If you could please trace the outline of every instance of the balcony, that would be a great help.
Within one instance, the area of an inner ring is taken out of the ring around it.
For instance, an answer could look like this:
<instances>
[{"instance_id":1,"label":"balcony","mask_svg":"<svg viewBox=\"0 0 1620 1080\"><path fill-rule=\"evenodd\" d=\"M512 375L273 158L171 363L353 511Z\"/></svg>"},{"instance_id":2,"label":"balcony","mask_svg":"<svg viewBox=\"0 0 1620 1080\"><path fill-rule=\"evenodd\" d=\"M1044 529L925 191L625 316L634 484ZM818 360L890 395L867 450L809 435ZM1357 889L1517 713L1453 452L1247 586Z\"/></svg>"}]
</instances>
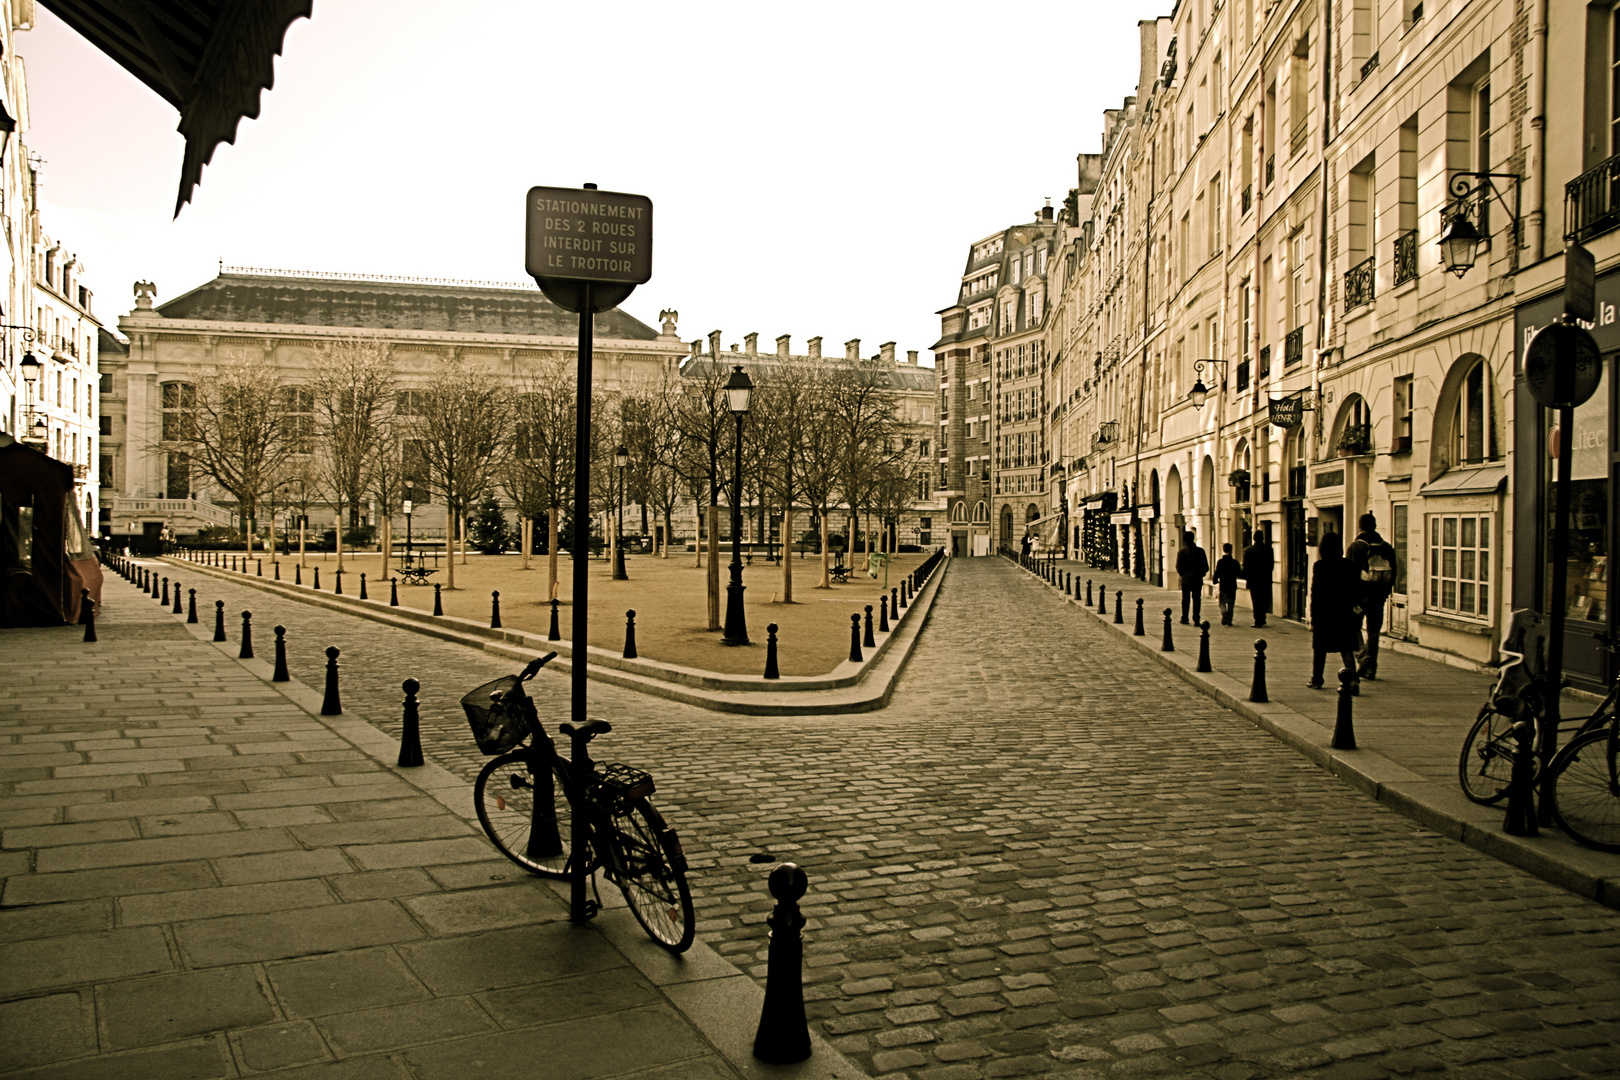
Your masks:
<instances>
[{"instance_id":1,"label":"balcony","mask_svg":"<svg viewBox=\"0 0 1620 1080\"><path fill-rule=\"evenodd\" d=\"M1394 284L1398 286L1408 281L1415 280L1418 275L1417 260L1417 232L1415 229L1404 232L1397 236L1394 242Z\"/></svg>"},{"instance_id":2,"label":"balcony","mask_svg":"<svg viewBox=\"0 0 1620 1080\"><path fill-rule=\"evenodd\" d=\"M1265 176L1264 187L1270 187L1274 181L1274 169L1275 155L1273 154L1267 157L1265 164Z\"/></svg>"},{"instance_id":3,"label":"balcony","mask_svg":"<svg viewBox=\"0 0 1620 1080\"><path fill-rule=\"evenodd\" d=\"M1345 289L1345 310L1347 314L1357 308L1368 304L1374 299L1376 275L1376 257L1368 257L1346 272L1344 281Z\"/></svg>"},{"instance_id":4,"label":"balcony","mask_svg":"<svg viewBox=\"0 0 1620 1080\"><path fill-rule=\"evenodd\" d=\"M1376 70L1379 64L1379 54L1376 50L1362 66L1360 70L1360 76L1363 81L1370 76L1372 72Z\"/></svg>"},{"instance_id":5,"label":"balcony","mask_svg":"<svg viewBox=\"0 0 1620 1080\"><path fill-rule=\"evenodd\" d=\"M1270 375L1270 366L1271 348L1269 345L1261 348L1259 355L1257 378L1257 382L1265 380Z\"/></svg>"},{"instance_id":6,"label":"balcony","mask_svg":"<svg viewBox=\"0 0 1620 1080\"><path fill-rule=\"evenodd\" d=\"M1602 162L1565 186L1565 239L1582 242L1620 227L1620 154Z\"/></svg>"},{"instance_id":7,"label":"balcony","mask_svg":"<svg viewBox=\"0 0 1620 1080\"><path fill-rule=\"evenodd\" d=\"M1235 376L1236 380L1236 390L1245 391L1250 385L1250 361L1246 357L1237 363Z\"/></svg>"},{"instance_id":8,"label":"balcony","mask_svg":"<svg viewBox=\"0 0 1620 1080\"><path fill-rule=\"evenodd\" d=\"M1284 364L1285 370L1297 364L1302 360L1303 352L1303 325L1289 332L1285 339L1285 359Z\"/></svg>"},{"instance_id":9,"label":"balcony","mask_svg":"<svg viewBox=\"0 0 1620 1080\"><path fill-rule=\"evenodd\" d=\"M1241 209L1242 213L1247 214L1251 208L1253 185L1251 184L1244 187L1241 194Z\"/></svg>"}]
</instances>

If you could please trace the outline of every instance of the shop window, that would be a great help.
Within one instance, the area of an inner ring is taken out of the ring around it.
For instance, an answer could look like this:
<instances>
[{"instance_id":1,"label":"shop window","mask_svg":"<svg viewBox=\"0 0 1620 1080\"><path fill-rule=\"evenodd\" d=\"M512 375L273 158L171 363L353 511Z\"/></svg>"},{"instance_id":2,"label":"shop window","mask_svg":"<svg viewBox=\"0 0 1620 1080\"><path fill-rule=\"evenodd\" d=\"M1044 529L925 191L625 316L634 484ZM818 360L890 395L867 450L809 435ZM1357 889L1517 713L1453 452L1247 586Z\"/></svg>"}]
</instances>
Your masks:
<instances>
[{"instance_id":1,"label":"shop window","mask_svg":"<svg viewBox=\"0 0 1620 1080\"><path fill-rule=\"evenodd\" d=\"M1493 514L1436 514L1429 517L1429 593L1427 606L1429 610L1474 619L1488 619L1491 602L1491 538L1494 526Z\"/></svg>"}]
</instances>

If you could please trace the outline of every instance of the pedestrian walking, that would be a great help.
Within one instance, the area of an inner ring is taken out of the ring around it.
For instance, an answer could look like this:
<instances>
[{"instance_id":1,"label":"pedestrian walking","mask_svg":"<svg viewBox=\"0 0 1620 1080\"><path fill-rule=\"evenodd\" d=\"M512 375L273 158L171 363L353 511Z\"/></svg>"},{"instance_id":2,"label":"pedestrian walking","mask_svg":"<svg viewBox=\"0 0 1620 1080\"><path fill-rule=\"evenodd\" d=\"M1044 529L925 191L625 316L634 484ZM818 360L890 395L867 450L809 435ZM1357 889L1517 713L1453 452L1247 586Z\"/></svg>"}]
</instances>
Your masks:
<instances>
[{"instance_id":1,"label":"pedestrian walking","mask_svg":"<svg viewBox=\"0 0 1620 1080\"><path fill-rule=\"evenodd\" d=\"M1369 513L1362 514L1358 522L1359 532L1346 551L1346 556L1357 572L1359 618L1365 621L1364 642L1357 655L1357 677L1372 680L1377 678L1379 643L1387 602L1393 588L1397 558L1394 548L1377 533L1375 514Z\"/></svg>"},{"instance_id":2,"label":"pedestrian walking","mask_svg":"<svg viewBox=\"0 0 1620 1080\"><path fill-rule=\"evenodd\" d=\"M1243 575L1242 565L1233 556L1233 544L1227 543L1222 546L1223 555L1214 568L1212 576L1217 589L1218 604L1221 615L1221 625L1226 626L1232 625L1238 581Z\"/></svg>"},{"instance_id":3,"label":"pedestrian walking","mask_svg":"<svg viewBox=\"0 0 1620 1080\"><path fill-rule=\"evenodd\" d=\"M1268 535L1263 530L1257 531L1250 546L1245 550L1242 561L1244 575L1250 594L1254 619L1253 626L1257 628L1266 626L1266 617L1271 612L1272 580L1275 564L1275 554Z\"/></svg>"},{"instance_id":4,"label":"pedestrian walking","mask_svg":"<svg viewBox=\"0 0 1620 1080\"><path fill-rule=\"evenodd\" d=\"M1022 537L1020 548L1021 557L1027 561L1031 551L1031 537L1027 534Z\"/></svg>"},{"instance_id":5,"label":"pedestrian walking","mask_svg":"<svg viewBox=\"0 0 1620 1080\"><path fill-rule=\"evenodd\" d=\"M1355 651L1359 634L1356 601L1359 590L1356 572L1348 559L1344 558L1342 535L1330 531L1322 537L1318 545L1318 558L1313 567L1309 600L1311 622L1313 657L1312 673L1308 684L1312 689L1324 686L1325 661L1329 653L1338 653L1346 669L1356 671ZM1359 682L1352 681L1351 694L1359 694Z\"/></svg>"},{"instance_id":6,"label":"pedestrian walking","mask_svg":"<svg viewBox=\"0 0 1620 1080\"><path fill-rule=\"evenodd\" d=\"M1197 546L1195 533L1189 530L1183 534L1183 545L1177 556L1175 569L1178 575L1181 591L1181 624L1189 624L1189 607L1192 622L1200 621L1201 593L1205 576L1209 573L1209 563L1203 549Z\"/></svg>"}]
</instances>

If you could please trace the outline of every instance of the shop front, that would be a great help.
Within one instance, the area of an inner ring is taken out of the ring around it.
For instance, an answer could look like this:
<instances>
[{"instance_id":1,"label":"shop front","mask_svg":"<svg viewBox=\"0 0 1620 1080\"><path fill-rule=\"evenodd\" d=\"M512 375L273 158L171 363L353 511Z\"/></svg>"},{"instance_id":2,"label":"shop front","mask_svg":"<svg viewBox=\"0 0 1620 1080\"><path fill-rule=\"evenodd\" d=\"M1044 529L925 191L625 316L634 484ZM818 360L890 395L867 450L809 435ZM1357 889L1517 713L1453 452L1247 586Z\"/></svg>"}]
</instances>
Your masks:
<instances>
[{"instance_id":1,"label":"shop front","mask_svg":"<svg viewBox=\"0 0 1620 1080\"><path fill-rule=\"evenodd\" d=\"M1611 272L1596 279L1596 323L1587 326L1602 354L1602 377L1594 396L1573 411L1571 492L1567 550L1553 553L1550 542L1554 509L1554 464L1550 451L1558 415L1538 405L1525 383L1523 353L1536 330L1557 320L1563 312L1563 292L1555 292L1519 307L1516 313L1516 353L1514 365L1513 564L1511 607L1551 610L1552 567L1556 558L1566 559L1566 589L1560 599L1565 615L1564 663L1567 677L1585 689L1604 689L1611 676L1612 660L1599 642L1599 635L1614 636L1620 623L1607 596L1607 559L1616 527L1617 471L1611 448L1616 445L1616 417L1620 415L1616 375L1620 357L1620 328L1615 314L1620 305L1620 272Z\"/></svg>"}]
</instances>

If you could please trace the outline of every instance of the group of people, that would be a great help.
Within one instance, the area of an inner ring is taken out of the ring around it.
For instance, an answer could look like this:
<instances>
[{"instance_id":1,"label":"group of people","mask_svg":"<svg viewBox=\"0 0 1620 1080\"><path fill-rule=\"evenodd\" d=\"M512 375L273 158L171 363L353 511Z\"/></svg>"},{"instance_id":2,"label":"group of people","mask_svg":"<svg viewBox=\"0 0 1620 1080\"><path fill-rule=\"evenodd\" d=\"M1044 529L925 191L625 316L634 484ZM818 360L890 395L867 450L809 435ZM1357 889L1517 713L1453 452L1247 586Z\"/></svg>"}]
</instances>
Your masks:
<instances>
[{"instance_id":1,"label":"group of people","mask_svg":"<svg viewBox=\"0 0 1620 1080\"><path fill-rule=\"evenodd\" d=\"M1318 557L1312 572L1310 594L1313 664L1308 686L1322 689L1327 654L1338 653L1345 668L1353 673L1350 692L1358 695L1361 679L1377 679L1379 644L1386 602L1393 588L1396 556L1392 547L1378 534L1375 515L1367 512L1359 518L1357 535L1346 550L1339 532L1325 532L1318 544ZM1271 586L1276 557L1268 536L1261 530L1239 560L1233 557L1233 545L1224 543L1222 557L1213 568L1222 625L1232 625L1237 590L1241 579L1250 591L1255 627L1263 627L1271 610ZM1199 623L1204 577L1212 575L1208 559L1192 531L1186 531L1175 564L1181 591L1181 624Z\"/></svg>"}]
</instances>

